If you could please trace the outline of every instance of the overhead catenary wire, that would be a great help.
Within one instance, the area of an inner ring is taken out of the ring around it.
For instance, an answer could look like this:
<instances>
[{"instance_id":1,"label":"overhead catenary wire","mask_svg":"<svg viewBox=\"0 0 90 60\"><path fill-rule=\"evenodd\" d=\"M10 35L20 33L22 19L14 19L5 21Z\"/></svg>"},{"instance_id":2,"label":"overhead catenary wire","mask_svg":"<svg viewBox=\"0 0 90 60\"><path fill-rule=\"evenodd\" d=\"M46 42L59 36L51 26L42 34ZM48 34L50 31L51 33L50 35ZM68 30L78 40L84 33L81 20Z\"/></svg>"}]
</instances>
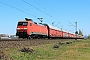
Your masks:
<instances>
[{"instance_id":1,"label":"overhead catenary wire","mask_svg":"<svg viewBox=\"0 0 90 60\"><path fill-rule=\"evenodd\" d=\"M52 14L50 10L49 12L43 5L41 5L37 2L34 2L38 4L39 7L40 5L45 11L46 12L49 14ZM40 0L38 0L38 1L39 1Z\"/></svg>"},{"instance_id":2,"label":"overhead catenary wire","mask_svg":"<svg viewBox=\"0 0 90 60\"><path fill-rule=\"evenodd\" d=\"M11 5L4 2L0 2L1 3L5 5L18 10L29 15L31 15L35 17L36 17L36 16L25 11L19 8L12 6ZM23 0L21 0L33 7L44 13L49 16L53 18L52 16L48 14L36 7ZM21 6L13 2L11 2L20 7L21 7ZM29 9L24 9L27 10ZM56 20L57 20L57 19L56 18Z\"/></svg>"},{"instance_id":3,"label":"overhead catenary wire","mask_svg":"<svg viewBox=\"0 0 90 60\"><path fill-rule=\"evenodd\" d=\"M55 18L51 15L45 12L31 4L24 0L22 0L22 1L36 9L47 15L52 18L56 20L58 19Z\"/></svg>"},{"instance_id":4,"label":"overhead catenary wire","mask_svg":"<svg viewBox=\"0 0 90 60\"><path fill-rule=\"evenodd\" d=\"M54 12L55 14L58 14L57 16L60 17L60 15L58 13L56 13L56 11L53 10L53 9L50 9L50 7L49 7L44 3L39 0L38 1L43 4L41 5L37 3L39 6L42 6L44 10L46 10L47 11L47 9L44 6L46 6L49 10L48 10L49 12L48 13L53 14L52 12ZM57 20L60 20L60 19L58 19L53 16L51 17ZM45 5L43 6L43 5ZM51 11L53 11L51 12Z\"/></svg>"},{"instance_id":5,"label":"overhead catenary wire","mask_svg":"<svg viewBox=\"0 0 90 60\"><path fill-rule=\"evenodd\" d=\"M59 15L59 13L58 13L49 7L44 3L42 1L38 0L40 2L50 10L49 12L52 12L50 11L54 12Z\"/></svg>"},{"instance_id":6,"label":"overhead catenary wire","mask_svg":"<svg viewBox=\"0 0 90 60\"><path fill-rule=\"evenodd\" d=\"M60 23L59 21L55 26L59 25Z\"/></svg>"},{"instance_id":7,"label":"overhead catenary wire","mask_svg":"<svg viewBox=\"0 0 90 60\"><path fill-rule=\"evenodd\" d=\"M60 17L60 14L55 11L49 7L44 3L40 0L38 0L41 4L42 2L42 5L46 6L50 11L48 12L52 12L51 11L55 13L56 13L57 16ZM61 17L63 18L67 20L68 20L68 19L62 16Z\"/></svg>"},{"instance_id":8,"label":"overhead catenary wire","mask_svg":"<svg viewBox=\"0 0 90 60\"><path fill-rule=\"evenodd\" d=\"M29 3L24 0L21 0L24 2L29 5L42 12L50 17L52 17L52 16L43 11Z\"/></svg>"},{"instance_id":9,"label":"overhead catenary wire","mask_svg":"<svg viewBox=\"0 0 90 60\"><path fill-rule=\"evenodd\" d=\"M0 2L0 3L10 7L20 11L29 15L31 15L30 13L23 11L23 10L16 7L15 7L3 2ZM37 16L33 15L32 16L36 17Z\"/></svg>"},{"instance_id":10,"label":"overhead catenary wire","mask_svg":"<svg viewBox=\"0 0 90 60\"><path fill-rule=\"evenodd\" d=\"M49 9L49 11L44 7L37 2L35 2L36 4L44 9L46 13L52 16L53 17L50 17L56 20L59 20L55 18L54 17L52 15L51 11ZM38 0L38 1L39 1L40 0Z\"/></svg>"},{"instance_id":11,"label":"overhead catenary wire","mask_svg":"<svg viewBox=\"0 0 90 60\"><path fill-rule=\"evenodd\" d=\"M30 11L28 9L16 3L11 0L8 0L18 6L23 8L27 11ZM30 13L32 15L35 17L37 17L35 15Z\"/></svg>"},{"instance_id":12,"label":"overhead catenary wire","mask_svg":"<svg viewBox=\"0 0 90 60\"><path fill-rule=\"evenodd\" d=\"M41 4L42 2L42 5L46 6L46 8L47 6L50 11L49 12L53 11L53 12L57 13L51 9L44 3L39 0L38 0ZM46 10L45 6L44 9ZM52 13L51 12L51 14L52 14Z\"/></svg>"},{"instance_id":13,"label":"overhead catenary wire","mask_svg":"<svg viewBox=\"0 0 90 60\"><path fill-rule=\"evenodd\" d=\"M56 13L57 12L49 8L47 5L42 2L42 1L38 0L40 3L42 3L42 5L38 4L39 6L42 6L44 8L44 10L46 10L47 11L47 9L44 7L43 6L46 6L49 9L49 13L51 13L52 14L53 11L54 13L58 14L57 16L60 17L60 15L58 13ZM60 19L53 18L57 20L60 20ZM56 27L60 22L55 25ZM52 12L51 11L52 11ZM53 16L52 16L53 17Z\"/></svg>"},{"instance_id":14,"label":"overhead catenary wire","mask_svg":"<svg viewBox=\"0 0 90 60\"><path fill-rule=\"evenodd\" d=\"M1 3L5 5L18 10L29 15L31 15L35 17L36 17L36 16L25 11L17 7L15 7L11 5L4 2L0 2ZM23 0L21 0L33 7L37 9L50 17L53 18L52 16L45 12L34 6ZM14 2L11 1L11 2L20 7L23 7L19 5ZM27 9L25 8L25 10L29 10ZM55 18L54 17L54 19L55 19ZM57 19L56 18L56 20L57 20Z\"/></svg>"}]
</instances>

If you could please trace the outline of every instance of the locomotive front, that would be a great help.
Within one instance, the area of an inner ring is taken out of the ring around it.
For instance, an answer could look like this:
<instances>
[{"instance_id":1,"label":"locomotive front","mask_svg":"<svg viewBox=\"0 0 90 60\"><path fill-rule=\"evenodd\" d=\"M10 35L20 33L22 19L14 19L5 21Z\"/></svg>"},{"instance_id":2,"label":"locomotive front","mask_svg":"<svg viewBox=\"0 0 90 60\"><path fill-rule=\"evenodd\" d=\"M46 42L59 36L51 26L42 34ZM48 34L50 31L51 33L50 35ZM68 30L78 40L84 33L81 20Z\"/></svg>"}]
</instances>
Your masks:
<instances>
[{"instance_id":1,"label":"locomotive front","mask_svg":"<svg viewBox=\"0 0 90 60\"><path fill-rule=\"evenodd\" d=\"M16 36L19 36L19 38L25 38L29 35L27 35L27 30L28 22L26 21L19 21L17 25L16 34Z\"/></svg>"}]
</instances>

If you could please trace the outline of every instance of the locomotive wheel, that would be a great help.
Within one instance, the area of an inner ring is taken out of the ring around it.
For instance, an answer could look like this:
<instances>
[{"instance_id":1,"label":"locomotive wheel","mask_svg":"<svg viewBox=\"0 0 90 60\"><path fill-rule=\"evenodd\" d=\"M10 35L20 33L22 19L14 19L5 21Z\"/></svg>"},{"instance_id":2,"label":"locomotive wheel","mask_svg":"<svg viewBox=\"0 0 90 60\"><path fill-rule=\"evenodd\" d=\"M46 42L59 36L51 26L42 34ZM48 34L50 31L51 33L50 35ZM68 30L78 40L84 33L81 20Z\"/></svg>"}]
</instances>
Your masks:
<instances>
[{"instance_id":1,"label":"locomotive wheel","mask_svg":"<svg viewBox=\"0 0 90 60\"><path fill-rule=\"evenodd\" d=\"M31 39L31 35L30 37L29 35L27 39Z\"/></svg>"}]
</instances>

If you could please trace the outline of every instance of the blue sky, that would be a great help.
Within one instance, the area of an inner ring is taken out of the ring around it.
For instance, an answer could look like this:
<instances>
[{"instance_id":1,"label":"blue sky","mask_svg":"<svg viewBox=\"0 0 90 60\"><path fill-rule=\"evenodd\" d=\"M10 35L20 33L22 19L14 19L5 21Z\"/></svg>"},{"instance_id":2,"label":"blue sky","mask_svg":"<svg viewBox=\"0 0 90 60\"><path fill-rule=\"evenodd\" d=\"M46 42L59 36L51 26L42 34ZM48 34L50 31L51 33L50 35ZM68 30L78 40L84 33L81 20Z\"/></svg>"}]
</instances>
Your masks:
<instances>
[{"instance_id":1,"label":"blue sky","mask_svg":"<svg viewBox=\"0 0 90 60\"><path fill-rule=\"evenodd\" d=\"M78 31L79 29L83 30L83 34L85 35L90 34L90 26L89 28L90 24L90 0L0 0L0 33L13 34L17 33L16 32L17 21L18 22L20 20L24 20L25 17L30 18L34 19L32 20L36 22L41 22L36 18L41 17L43 18L43 23L46 23L51 25L53 21L54 22L55 22L54 24L56 27L63 28L63 29L68 31L75 32L75 27L71 25L73 24L74 25L75 25L76 20L78 25ZM72 24L70 24L71 22ZM26 2L28 3L25 3Z\"/></svg>"}]
</instances>

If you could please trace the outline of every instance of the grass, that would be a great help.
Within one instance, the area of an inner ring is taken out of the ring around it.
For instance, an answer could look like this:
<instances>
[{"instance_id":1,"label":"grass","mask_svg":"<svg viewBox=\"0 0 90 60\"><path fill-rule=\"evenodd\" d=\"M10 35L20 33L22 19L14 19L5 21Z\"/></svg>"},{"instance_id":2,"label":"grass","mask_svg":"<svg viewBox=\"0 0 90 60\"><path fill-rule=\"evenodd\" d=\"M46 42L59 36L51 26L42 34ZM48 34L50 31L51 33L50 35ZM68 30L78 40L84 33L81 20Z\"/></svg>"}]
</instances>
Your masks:
<instances>
[{"instance_id":1,"label":"grass","mask_svg":"<svg viewBox=\"0 0 90 60\"><path fill-rule=\"evenodd\" d=\"M24 53L26 52L21 52L20 50L13 48L6 48L3 50L5 54L9 57L9 60L11 59L14 60L89 60L90 58L90 40L88 39L86 40L82 40L74 43L74 42L71 44L66 44L60 45L57 43L51 44L49 43L44 44L46 45L41 45L29 47L30 48L34 49L35 51L35 53L34 54ZM53 46L56 44L58 44L60 47L58 49L54 49Z\"/></svg>"}]
</instances>

